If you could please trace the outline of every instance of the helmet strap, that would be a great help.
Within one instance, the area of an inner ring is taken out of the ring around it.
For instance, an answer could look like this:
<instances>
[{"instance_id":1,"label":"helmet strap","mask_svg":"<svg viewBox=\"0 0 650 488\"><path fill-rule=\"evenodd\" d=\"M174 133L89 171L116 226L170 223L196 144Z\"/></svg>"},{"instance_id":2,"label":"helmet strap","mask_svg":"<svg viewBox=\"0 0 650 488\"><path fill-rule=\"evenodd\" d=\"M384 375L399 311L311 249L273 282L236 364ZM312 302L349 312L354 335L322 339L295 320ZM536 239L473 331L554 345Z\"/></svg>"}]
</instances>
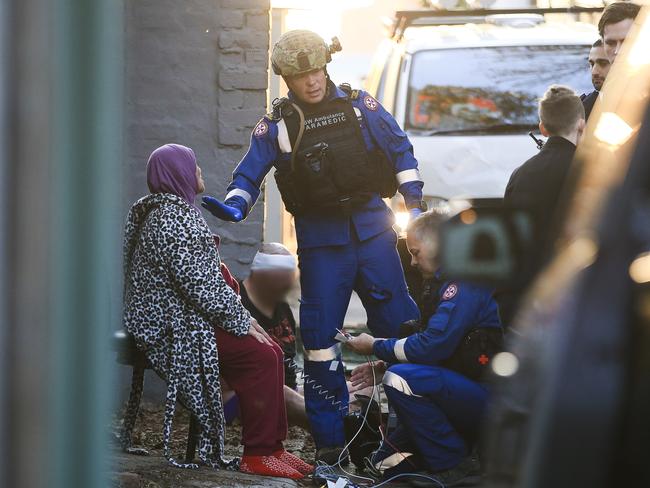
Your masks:
<instances>
[{"instance_id":1,"label":"helmet strap","mask_svg":"<svg viewBox=\"0 0 650 488\"><path fill-rule=\"evenodd\" d=\"M323 67L326 77L326 93L325 97L326 99L330 97L330 92L332 84L332 82L329 74L327 70L327 66Z\"/></svg>"}]
</instances>

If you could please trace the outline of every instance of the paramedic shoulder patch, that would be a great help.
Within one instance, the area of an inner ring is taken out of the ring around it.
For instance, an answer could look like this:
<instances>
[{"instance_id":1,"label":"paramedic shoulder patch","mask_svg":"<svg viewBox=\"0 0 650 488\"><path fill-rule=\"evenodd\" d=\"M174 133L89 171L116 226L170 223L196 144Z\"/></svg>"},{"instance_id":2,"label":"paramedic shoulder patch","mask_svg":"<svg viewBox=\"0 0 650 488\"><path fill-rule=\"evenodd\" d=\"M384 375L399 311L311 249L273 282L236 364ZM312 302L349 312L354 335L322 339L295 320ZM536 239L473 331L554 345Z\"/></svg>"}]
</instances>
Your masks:
<instances>
[{"instance_id":1,"label":"paramedic shoulder patch","mask_svg":"<svg viewBox=\"0 0 650 488\"><path fill-rule=\"evenodd\" d=\"M442 295L442 300L450 300L454 297L455 297L458 291L458 287L456 284L452 283L446 289Z\"/></svg>"},{"instance_id":2,"label":"paramedic shoulder patch","mask_svg":"<svg viewBox=\"0 0 650 488\"><path fill-rule=\"evenodd\" d=\"M269 128L268 123L264 120L260 120L253 130L253 135L258 138L263 136L268 132Z\"/></svg>"},{"instance_id":3,"label":"paramedic shoulder patch","mask_svg":"<svg viewBox=\"0 0 650 488\"><path fill-rule=\"evenodd\" d=\"M379 104L376 99L369 95L364 96L364 104L366 108L372 111L377 111Z\"/></svg>"}]
</instances>

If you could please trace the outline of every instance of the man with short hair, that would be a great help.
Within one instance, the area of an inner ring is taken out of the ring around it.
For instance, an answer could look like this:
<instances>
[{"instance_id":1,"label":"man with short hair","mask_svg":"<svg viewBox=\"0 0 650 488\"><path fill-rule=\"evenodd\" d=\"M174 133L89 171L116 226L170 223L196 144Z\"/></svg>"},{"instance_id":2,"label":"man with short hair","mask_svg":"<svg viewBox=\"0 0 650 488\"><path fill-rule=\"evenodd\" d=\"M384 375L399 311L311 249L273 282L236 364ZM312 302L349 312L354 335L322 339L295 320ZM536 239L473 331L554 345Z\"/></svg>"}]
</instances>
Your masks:
<instances>
[{"instance_id":1,"label":"man with short hair","mask_svg":"<svg viewBox=\"0 0 650 488\"><path fill-rule=\"evenodd\" d=\"M602 39L598 39L593 44L589 54L588 61L590 68L592 83L595 90L588 94L584 94L580 97L583 103L585 111L585 119L588 120L589 116L598 97L610 68L611 64L605 52Z\"/></svg>"},{"instance_id":2,"label":"man with short hair","mask_svg":"<svg viewBox=\"0 0 650 488\"><path fill-rule=\"evenodd\" d=\"M504 204L509 207L527 210L530 214L535 225L537 240L531 255L535 256L532 273L536 272L545 262L554 237L554 220L557 216L561 200L561 194L567 178L577 145L582 136L585 126L585 111L581 100L569 86L552 85L546 92L539 103L540 130L548 139L539 153L535 155L514 171L507 185L504 198ZM522 291L518 289L505 291L498 297L504 323L509 324L517 307Z\"/></svg>"},{"instance_id":3,"label":"man with short hair","mask_svg":"<svg viewBox=\"0 0 650 488\"><path fill-rule=\"evenodd\" d=\"M539 127L542 134L548 138L541 151L513 172L505 191L505 203L513 207L525 208L531 212L537 223L540 236L548 236L556 209L576 148L585 128L585 111L580 99L571 88L560 85L551 85L539 103Z\"/></svg>"},{"instance_id":4,"label":"man with short hair","mask_svg":"<svg viewBox=\"0 0 650 488\"><path fill-rule=\"evenodd\" d=\"M599 33L603 40L605 52L612 64L620 51L622 45L628 34L640 9L639 5L629 2L624 2L620 1L609 4L604 10L598 24Z\"/></svg>"}]
</instances>

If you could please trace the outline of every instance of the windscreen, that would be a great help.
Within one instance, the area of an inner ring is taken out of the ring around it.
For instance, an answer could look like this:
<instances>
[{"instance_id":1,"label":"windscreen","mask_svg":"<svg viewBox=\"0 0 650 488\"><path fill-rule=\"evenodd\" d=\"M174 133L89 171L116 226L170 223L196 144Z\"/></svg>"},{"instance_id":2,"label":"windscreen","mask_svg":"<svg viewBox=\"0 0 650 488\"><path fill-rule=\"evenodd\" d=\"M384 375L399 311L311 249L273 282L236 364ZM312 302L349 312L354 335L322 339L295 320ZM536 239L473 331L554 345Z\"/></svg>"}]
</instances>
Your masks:
<instances>
[{"instance_id":1,"label":"windscreen","mask_svg":"<svg viewBox=\"0 0 650 488\"><path fill-rule=\"evenodd\" d=\"M512 126L538 125L537 102L551 84L566 84L580 94L592 91L587 62L589 46L559 46L517 46L430 50L416 53L413 57L409 88L406 128L434 133L439 132L467 131Z\"/></svg>"}]
</instances>

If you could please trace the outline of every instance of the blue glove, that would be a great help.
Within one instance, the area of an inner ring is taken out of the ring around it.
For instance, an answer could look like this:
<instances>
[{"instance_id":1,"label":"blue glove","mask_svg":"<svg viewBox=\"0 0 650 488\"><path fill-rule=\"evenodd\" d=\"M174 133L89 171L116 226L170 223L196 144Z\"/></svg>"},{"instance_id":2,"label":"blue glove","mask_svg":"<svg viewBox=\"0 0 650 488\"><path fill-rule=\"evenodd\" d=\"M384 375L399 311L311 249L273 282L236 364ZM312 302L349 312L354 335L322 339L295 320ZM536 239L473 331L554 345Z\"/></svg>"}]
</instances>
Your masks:
<instances>
[{"instance_id":1,"label":"blue glove","mask_svg":"<svg viewBox=\"0 0 650 488\"><path fill-rule=\"evenodd\" d=\"M242 197L234 196L222 202L215 198L210 196L204 196L202 199L202 206L208 210L214 216L222 220L232 222L238 222L244 219L247 208L247 203Z\"/></svg>"},{"instance_id":2,"label":"blue glove","mask_svg":"<svg viewBox=\"0 0 650 488\"><path fill-rule=\"evenodd\" d=\"M421 209L419 208L413 208L409 210L410 221L412 221L418 217L419 215L423 213Z\"/></svg>"}]
</instances>

